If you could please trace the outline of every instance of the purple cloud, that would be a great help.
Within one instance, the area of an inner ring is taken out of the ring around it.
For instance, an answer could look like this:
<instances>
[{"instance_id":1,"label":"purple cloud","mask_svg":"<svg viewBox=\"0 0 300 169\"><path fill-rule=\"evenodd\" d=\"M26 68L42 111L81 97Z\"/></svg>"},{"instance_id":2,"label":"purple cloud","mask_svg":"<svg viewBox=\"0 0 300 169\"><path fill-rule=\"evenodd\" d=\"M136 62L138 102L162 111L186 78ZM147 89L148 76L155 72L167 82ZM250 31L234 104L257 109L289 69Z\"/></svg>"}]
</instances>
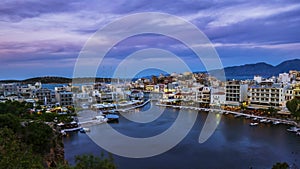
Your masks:
<instances>
[{"instance_id":1,"label":"purple cloud","mask_svg":"<svg viewBox=\"0 0 300 169\"><path fill-rule=\"evenodd\" d=\"M272 64L276 64L285 59L299 58L300 48L300 17L299 13L300 5L297 1L293 0L266 1L262 2L258 0L250 1L233 0L229 1L190 1L186 0L178 1L162 1L156 0L152 1L140 0L111 2L94 0L84 1L40 1L36 0L26 1L6 0L1 2L0 11L0 62L2 66L0 76L4 78L13 78L18 76L5 70L12 70L14 65L19 65L13 70L33 70L32 65L44 65L56 67L62 67L68 63L62 75L70 77L75 60L85 43L93 33L107 24L125 15L140 12L165 12L182 17L194 24L208 36L215 46L225 66L244 64L244 62L251 62L264 61ZM179 55L188 62L193 63L193 53L185 46L176 40L156 35L144 35L127 39L115 46L110 52L107 65L116 66L121 59L132 52L150 47L154 47L168 50ZM28 71L30 76L36 76L35 71ZM62 72L58 69L53 69L53 74ZM48 68L44 73L48 75L47 71L51 73ZM43 73L43 68L38 72ZM195 65L195 69L201 69Z\"/></svg>"}]
</instances>

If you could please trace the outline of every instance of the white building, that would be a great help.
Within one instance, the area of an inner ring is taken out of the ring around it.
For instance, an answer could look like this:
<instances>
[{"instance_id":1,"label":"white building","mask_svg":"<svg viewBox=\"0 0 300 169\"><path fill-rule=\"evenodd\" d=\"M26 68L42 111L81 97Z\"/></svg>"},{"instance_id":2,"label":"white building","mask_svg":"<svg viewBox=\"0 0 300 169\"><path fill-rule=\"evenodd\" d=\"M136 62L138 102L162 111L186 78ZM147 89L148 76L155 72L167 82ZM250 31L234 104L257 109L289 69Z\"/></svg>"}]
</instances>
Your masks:
<instances>
[{"instance_id":1,"label":"white building","mask_svg":"<svg viewBox=\"0 0 300 169\"><path fill-rule=\"evenodd\" d=\"M258 82L256 83L261 83L262 81L262 77L257 75L254 76L254 81Z\"/></svg>"},{"instance_id":2,"label":"white building","mask_svg":"<svg viewBox=\"0 0 300 169\"><path fill-rule=\"evenodd\" d=\"M209 104L210 102L210 88L205 86L201 87L200 87L198 92L196 92L196 101L200 103Z\"/></svg>"},{"instance_id":3,"label":"white building","mask_svg":"<svg viewBox=\"0 0 300 169\"><path fill-rule=\"evenodd\" d=\"M212 105L225 105L226 101L226 99L225 88L218 87L220 88L211 88L210 103Z\"/></svg>"},{"instance_id":4,"label":"white building","mask_svg":"<svg viewBox=\"0 0 300 169\"><path fill-rule=\"evenodd\" d=\"M291 79L289 74L287 73L280 73L278 78L278 82L285 83L289 83Z\"/></svg>"},{"instance_id":5,"label":"white building","mask_svg":"<svg viewBox=\"0 0 300 169\"><path fill-rule=\"evenodd\" d=\"M273 106L277 107L284 106L285 98L285 91L282 85L280 84L274 84L270 85L259 85L251 86L250 89L250 99L251 105L262 105L269 106L267 107Z\"/></svg>"}]
</instances>

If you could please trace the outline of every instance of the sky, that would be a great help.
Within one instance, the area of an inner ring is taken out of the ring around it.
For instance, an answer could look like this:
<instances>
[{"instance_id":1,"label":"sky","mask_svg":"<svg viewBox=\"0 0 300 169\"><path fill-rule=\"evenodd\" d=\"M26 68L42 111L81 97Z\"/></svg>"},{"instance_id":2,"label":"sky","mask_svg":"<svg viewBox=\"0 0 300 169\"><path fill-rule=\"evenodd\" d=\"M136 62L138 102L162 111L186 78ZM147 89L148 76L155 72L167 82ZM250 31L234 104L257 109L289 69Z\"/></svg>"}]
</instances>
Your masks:
<instances>
[{"instance_id":1,"label":"sky","mask_svg":"<svg viewBox=\"0 0 300 169\"><path fill-rule=\"evenodd\" d=\"M107 0L63 0L47 0L43 1L37 0L20 1L14 0L1 0L0 9L0 79L23 79L40 76L57 76L72 77L75 65L81 50L98 30L127 15L146 12L158 12L170 14L181 18L193 24L206 35L217 52L224 67L261 62L276 65L286 60L300 58L300 2L296 0L277 0L271 1L253 0L249 1L237 0L220 1L214 0L187 0L183 1L159 0L132 0L128 1L122 0L115 1ZM206 70L202 63L196 60L195 53L179 41L166 36L153 34L142 34L125 39L114 45L106 55L98 71L97 76L107 76L129 55L142 49L157 48L169 51L181 57L188 65L192 71L201 71ZM164 62L176 68L171 60L163 59L163 56L153 56L150 61ZM119 31L126 31L130 29L120 25ZM110 43L111 38L104 38L103 43ZM135 21L137 25L142 22L150 22L146 20L140 20L139 22ZM167 24L172 25L177 24L168 22Z\"/></svg>"}]
</instances>

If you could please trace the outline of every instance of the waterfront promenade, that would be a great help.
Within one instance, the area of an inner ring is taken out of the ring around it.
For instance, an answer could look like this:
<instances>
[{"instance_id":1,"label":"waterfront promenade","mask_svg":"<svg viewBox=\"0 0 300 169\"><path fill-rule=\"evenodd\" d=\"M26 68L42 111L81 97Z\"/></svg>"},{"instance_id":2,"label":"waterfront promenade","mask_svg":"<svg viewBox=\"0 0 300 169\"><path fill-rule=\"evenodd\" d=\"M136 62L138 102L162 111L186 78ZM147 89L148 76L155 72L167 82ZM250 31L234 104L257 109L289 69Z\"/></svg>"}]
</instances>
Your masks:
<instances>
[{"instance_id":1,"label":"waterfront promenade","mask_svg":"<svg viewBox=\"0 0 300 169\"><path fill-rule=\"evenodd\" d=\"M287 120L276 118L270 117L260 116L249 114L238 112L231 111L219 109L204 108L189 106L183 106L173 105L169 105L158 103L156 103L157 106L172 107L172 108L183 109L188 109L202 111L210 111L217 112L221 114L232 114L234 115L247 117L255 119L254 118L258 119L256 120L264 119L269 120L273 122L277 121L278 122L289 125L297 126L297 123L295 121Z\"/></svg>"}]
</instances>

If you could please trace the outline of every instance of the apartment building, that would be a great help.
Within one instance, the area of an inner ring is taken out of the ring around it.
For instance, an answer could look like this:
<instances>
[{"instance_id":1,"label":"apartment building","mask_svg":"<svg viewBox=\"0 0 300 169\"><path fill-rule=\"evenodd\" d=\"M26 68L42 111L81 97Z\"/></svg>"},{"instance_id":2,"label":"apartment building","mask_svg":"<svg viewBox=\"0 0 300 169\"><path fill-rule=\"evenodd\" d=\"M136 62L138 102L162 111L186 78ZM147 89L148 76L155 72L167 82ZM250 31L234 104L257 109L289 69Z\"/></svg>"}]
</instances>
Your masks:
<instances>
[{"instance_id":1,"label":"apartment building","mask_svg":"<svg viewBox=\"0 0 300 169\"><path fill-rule=\"evenodd\" d=\"M289 100L293 99L294 96L293 95L294 91L293 93L293 87L291 86L287 86L285 92L285 101L289 101Z\"/></svg>"},{"instance_id":2,"label":"apartment building","mask_svg":"<svg viewBox=\"0 0 300 169\"><path fill-rule=\"evenodd\" d=\"M50 104L55 103L55 92L49 89L45 88L39 88L41 89L34 90L33 93L33 98L40 100L38 101L43 101L45 105L46 105Z\"/></svg>"},{"instance_id":3,"label":"apartment building","mask_svg":"<svg viewBox=\"0 0 300 169\"><path fill-rule=\"evenodd\" d=\"M2 84L2 88L4 97L10 96L13 95L17 95L19 94L18 89L19 84L15 83L9 83L7 84Z\"/></svg>"},{"instance_id":4,"label":"apartment building","mask_svg":"<svg viewBox=\"0 0 300 169\"><path fill-rule=\"evenodd\" d=\"M241 84L241 82L239 81L227 81L226 84L226 102L231 103L235 103L237 104L242 102L247 101L248 96L247 91L248 93L248 84Z\"/></svg>"},{"instance_id":5,"label":"apartment building","mask_svg":"<svg viewBox=\"0 0 300 169\"><path fill-rule=\"evenodd\" d=\"M293 89L293 98L295 98L300 99L300 83L299 83L295 85Z\"/></svg>"},{"instance_id":6,"label":"apartment building","mask_svg":"<svg viewBox=\"0 0 300 169\"><path fill-rule=\"evenodd\" d=\"M250 88L250 99L251 105L258 105L273 106L277 107L284 106L285 98L285 91L282 84L260 84L262 85L258 85L252 86Z\"/></svg>"},{"instance_id":7,"label":"apartment building","mask_svg":"<svg viewBox=\"0 0 300 169\"><path fill-rule=\"evenodd\" d=\"M73 94L72 92L64 91L56 91L55 94L56 101L58 102L60 106L72 106L74 105L73 100Z\"/></svg>"},{"instance_id":8,"label":"apartment building","mask_svg":"<svg viewBox=\"0 0 300 169\"><path fill-rule=\"evenodd\" d=\"M204 87L200 87L198 92L196 94L196 101L200 103L209 104L210 102L210 88L206 86L202 86Z\"/></svg>"}]
</instances>

